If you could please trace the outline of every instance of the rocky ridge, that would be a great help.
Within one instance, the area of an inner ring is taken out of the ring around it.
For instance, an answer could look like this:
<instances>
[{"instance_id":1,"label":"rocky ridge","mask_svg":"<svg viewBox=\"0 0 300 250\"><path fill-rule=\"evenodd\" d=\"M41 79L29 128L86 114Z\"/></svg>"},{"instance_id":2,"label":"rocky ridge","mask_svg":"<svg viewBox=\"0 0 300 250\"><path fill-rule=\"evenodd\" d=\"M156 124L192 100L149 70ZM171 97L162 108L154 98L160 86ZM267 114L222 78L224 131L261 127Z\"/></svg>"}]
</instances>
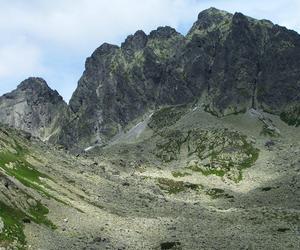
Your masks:
<instances>
[{"instance_id":1,"label":"rocky ridge","mask_svg":"<svg viewBox=\"0 0 300 250\"><path fill-rule=\"evenodd\" d=\"M70 108L78 117L74 124L76 136L62 136L68 142L70 138L74 138L73 144L90 143L108 140L121 131L126 125L149 110L154 110L158 107L165 105L175 105L199 102L210 112L219 117L235 113L244 112L248 109L253 108L280 115L283 120L292 125L297 125L299 121L299 95L295 94L300 92L299 76L300 48L300 36L295 32L271 23L265 20L256 20L239 13L232 14L211 8L200 13L196 22L185 37L169 27L161 27L147 35L143 32L139 31L128 37L121 47L107 44L100 46L86 62L86 69L70 102Z\"/></svg>"},{"instance_id":2,"label":"rocky ridge","mask_svg":"<svg viewBox=\"0 0 300 250\"><path fill-rule=\"evenodd\" d=\"M284 121L292 126L299 125L300 84L299 80L300 46L300 36L295 32L265 20L257 20L238 13L233 14L213 8L201 12L187 35L183 36L171 27L160 27L148 35L141 31L129 36L120 47L106 43L97 48L86 61L85 70L71 99L68 107L57 93L36 83L44 80L33 78L26 80L43 92L20 88L0 98L0 121L14 127L26 130L40 137L63 145L68 148L82 149L93 145L104 144L125 130L124 129L146 113L167 105L177 105L193 103L200 103L205 110L219 117L244 112L252 108L278 115Z\"/></svg>"}]
</instances>

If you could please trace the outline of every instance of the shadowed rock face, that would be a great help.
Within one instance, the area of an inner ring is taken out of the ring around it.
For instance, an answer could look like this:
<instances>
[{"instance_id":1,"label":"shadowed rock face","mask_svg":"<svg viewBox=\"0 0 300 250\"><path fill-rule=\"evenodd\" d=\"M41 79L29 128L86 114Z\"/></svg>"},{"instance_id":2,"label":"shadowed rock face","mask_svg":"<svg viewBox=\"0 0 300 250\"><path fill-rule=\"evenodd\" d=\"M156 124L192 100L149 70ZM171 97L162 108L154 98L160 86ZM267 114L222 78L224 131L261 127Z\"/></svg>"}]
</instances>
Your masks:
<instances>
[{"instance_id":1,"label":"shadowed rock face","mask_svg":"<svg viewBox=\"0 0 300 250\"><path fill-rule=\"evenodd\" d=\"M263 20L256 20L239 13L232 14L212 8L200 12L197 20L185 37L170 27L160 27L147 35L142 31L137 31L134 35L130 35L120 47L106 43L100 46L86 61L85 70L70 101L69 112L62 111L69 121L61 123L55 141L70 147L76 145L81 147L96 143L107 141L137 117L161 105L176 105L200 101L208 112L221 116L245 111L249 108L258 108L281 116L284 121L291 125L300 125L300 80L300 36L295 32ZM42 137L52 133L45 133L43 127L53 126L54 117L59 116L57 110L65 110L66 106L57 93L40 84L41 80L32 78L26 81L33 86L27 88L20 85L18 89L10 94L1 98L0 121L31 132ZM32 96L36 96L39 102L34 102Z\"/></svg>"},{"instance_id":2,"label":"shadowed rock face","mask_svg":"<svg viewBox=\"0 0 300 250\"><path fill-rule=\"evenodd\" d=\"M51 90L43 79L39 78L29 78L24 81L13 91L0 97L0 122L31 133L43 139L49 139L49 137L54 136L59 130L60 125L62 122L64 113L67 109L67 105L56 91Z\"/></svg>"},{"instance_id":3,"label":"shadowed rock face","mask_svg":"<svg viewBox=\"0 0 300 250\"><path fill-rule=\"evenodd\" d=\"M75 143L81 142L85 143L102 140L107 140L117 133L120 129L141 114L160 105L189 103L200 99L206 105L207 110L219 116L227 115L232 113L243 112L248 108L260 108L278 115L285 112L287 117L292 116L294 120L298 118L290 110L297 110L297 104L300 97L294 94L300 92L299 71L298 66L300 62L300 36L294 32L265 20L257 20L247 17L240 13L233 14L211 8L200 13L198 19L185 37L169 27L161 27L147 35L143 32L139 31L128 37L121 47L105 44L98 48L86 62L86 69L70 102L70 107L78 116L72 127L76 127L77 136L70 134L69 138L73 138Z\"/></svg>"}]
</instances>

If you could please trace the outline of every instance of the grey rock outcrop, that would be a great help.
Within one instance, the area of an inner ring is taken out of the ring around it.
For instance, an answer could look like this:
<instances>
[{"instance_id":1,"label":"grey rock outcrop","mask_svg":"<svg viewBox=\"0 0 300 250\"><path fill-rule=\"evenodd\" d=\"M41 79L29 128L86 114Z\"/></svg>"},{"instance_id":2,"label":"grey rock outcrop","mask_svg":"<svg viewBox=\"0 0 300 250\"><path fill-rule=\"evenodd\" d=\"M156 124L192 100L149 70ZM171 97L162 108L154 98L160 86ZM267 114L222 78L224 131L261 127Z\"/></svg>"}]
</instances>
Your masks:
<instances>
[{"instance_id":1,"label":"grey rock outcrop","mask_svg":"<svg viewBox=\"0 0 300 250\"><path fill-rule=\"evenodd\" d=\"M180 34L170 27L160 27L147 36L142 30L128 37L121 47L105 44L99 47L86 62L86 69L70 102L70 107L78 117L71 127L76 129L69 133L65 140L69 142L71 137L74 144L85 144L108 140L131 121L147 111L161 105L171 105L187 103L201 100L206 110L218 116L222 116L234 113L244 112L250 108L258 108L284 117L286 121L299 119L299 114L292 111L299 109L300 94L300 74L298 68L300 64L300 36L295 32L271 23L270 21L253 19L240 13L232 14L212 8L200 13L196 22L186 36Z\"/></svg>"},{"instance_id":2,"label":"grey rock outcrop","mask_svg":"<svg viewBox=\"0 0 300 250\"><path fill-rule=\"evenodd\" d=\"M67 105L57 91L50 89L45 81L40 78L28 78L19 85L16 90L13 91L0 97L0 122L25 131L29 132L33 135L39 137L44 140L48 140L56 136L59 132L60 127L64 119L64 115L68 108Z\"/></svg>"}]
</instances>

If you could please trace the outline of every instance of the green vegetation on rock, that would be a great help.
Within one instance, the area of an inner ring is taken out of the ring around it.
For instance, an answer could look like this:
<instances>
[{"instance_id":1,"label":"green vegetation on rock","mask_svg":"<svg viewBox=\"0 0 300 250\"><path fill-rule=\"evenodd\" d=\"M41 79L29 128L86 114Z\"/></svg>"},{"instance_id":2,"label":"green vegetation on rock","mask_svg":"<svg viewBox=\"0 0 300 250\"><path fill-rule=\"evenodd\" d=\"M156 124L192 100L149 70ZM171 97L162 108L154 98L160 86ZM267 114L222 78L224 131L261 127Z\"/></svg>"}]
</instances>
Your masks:
<instances>
[{"instance_id":1,"label":"green vegetation on rock","mask_svg":"<svg viewBox=\"0 0 300 250\"><path fill-rule=\"evenodd\" d=\"M169 194L175 194L186 191L187 190L192 190L197 191L203 188L203 186L198 184L194 184L186 182L179 181L175 181L171 179L163 178L157 178L157 181L160 188L165 191Z\"/></svg>"},{"instance_id":2,"label":"green vegetation on rock","mask_svg":"<svg viewBox=\"0 0 300 250\"><path fill-rule=\"evenodd\" d=\"M288 124L288 125L292 126L296 126L296 127L300 126L300 106L294 106L289 110L281 113L280 116L281 120L282 120Z\"/></svg>"},{"instance_id":3,"label":"green vegetation on rock","mask_svg":"<svg viewBox=\"0 0 300 250\"><path fill-rule=\"evenodd\" d=\"M196 172L200 172L204 175L216 175L221 177L225 176L233 181L238 182L242 180L242 170L252 166L258 158L259 150L253 147L251 143L247 141L247 137L235 131L223 130L199 130L192 130L185 132L174 130L166 132L162 135L162 139L156 146L156 156L166 163L179 160L190 159L186 168Z\"/></svg>"},{"instance_id":4,"label":"green vegetation on rock","mask_svg":"<svg viewBox=\"0 0 300 250\"><path fill-rule=\"evenodd\" d=\"M187 109L187 105L177 105L179 106L175 106L163 107L157 111L153 114L149 123L148 126L156 132L166 127L172 126L173 125L179 120L186 110Z\"/></svg>"},{"instance_id":5,"label":"green vegetation on rock","mask_svg":"<svg viewBox=\"0 0 300 250\"><path fill-rule=\"evenodd\" d=\"M0 168L4 170L7 174L14 177L19 181L26 186L34 189L50 198L49 193L45 190L47 185L42 182L41 178L45 178L50 179L48 176L34 169L32 165L28 163L25 159L25 155L23 150L18 150L16 154L9 152L0 152Z\"/></svg>"},{"instance_id":6,"label":"green vegetation on rock","mask_svg":"<svg viewBox=\"0 0 300 250\"><path fill-rule=\"evenodd\" d=\"M0 217L3 222L4 226L3 230L0 234L0 246L5 247L12 244L16 246L17 249L25 249L26 241L25 236L23 231L24 227L24 223L29 223L32 221L38 224L43 224L52 229L56 229L56 227L46 216L49 212L48 208L41 204L38 200L35 205L31 205L27 210L9 206L4 203L0 200ZM28 198L32 198L28 196Z\"/></svg>"},{"instance_id":7,"label":"green vegetation on rock","mask_svg":"<svg viewBox=\"0 0 300 250\"><path fill-rule=\"evenodd\" d=\"M173 171L172 173L173 177L178 178L179 177L183 177L191 175L190 173L177 171Z\"/></svg>"},{"instance_id":8,"label":"green vegetation on rock","mask_svg":"<svg viewBox=\"0 0 300 250\"><path fill-rule=\"evenodd\" d=\"M225 198L234 198L234 196L230 195L225 192L225 190L217 188L213 188L206 191L207 196L208 194L212 199Z\"/></svg>"}]
</instances>

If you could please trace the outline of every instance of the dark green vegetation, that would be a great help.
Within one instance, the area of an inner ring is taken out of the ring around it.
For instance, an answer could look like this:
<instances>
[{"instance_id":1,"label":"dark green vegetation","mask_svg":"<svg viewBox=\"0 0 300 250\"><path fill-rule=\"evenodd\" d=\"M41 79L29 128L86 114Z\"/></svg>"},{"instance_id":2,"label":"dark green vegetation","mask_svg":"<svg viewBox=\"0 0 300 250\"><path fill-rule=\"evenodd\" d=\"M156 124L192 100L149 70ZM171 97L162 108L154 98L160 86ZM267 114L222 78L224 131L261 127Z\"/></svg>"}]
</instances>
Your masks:
<instances>
[{"instance_id":1,"label":"dark green vegetation","mask_svg":"<svg viewBox=\"0 0 300 250\"><path fill-rule=\"evenodd\" d=\"M165 242L160 244L161 250L166 250L171 249L176 250L180 250L182 249L181 244L180 242Z\"/></svg>"},{"instance_id":2,"label":"dark green vegetation","mask_svg":"<svg viewBox=\"0 0 300 250\"><path fill-rule=\"evenodd\" d=\"M16 144L15 148L16 152L14 153L10 152L0 151L0 168L5 171L5 173L16 178L19 181L26 186L34 189L48 197L50 197L49 193L46 190L47 185L41 181L41 178L45 178L50 179L48 176L34 169L34 167L26 161L25 156L26 158L26 150L21 147L15 142Z\"/></svg>"},{"instance_id":3,"label":"dark green vegetation","mask_svg":"<svg viewBox=\"0 0 300 250\"><path fill-rule=\"evenodd\" d=\"M149 123L148 126L156 132L164 128L169 127L175 124L181 117L187 109L187 105L178 105L180 106L176 106L164 107L160 109L153 114Z\"/></svg>"},{"instance_id":4,"label":"dark green vegetation","mask_svg":"<svg viewBox=\"0 0 300 250\"><path fill-rule=\"evenodd\" d=\"M157 178L156 180L160 189L164 190L166 193L171 194L177 194L183 192L185 192L191 190L200 193L200 191L202 191L207 195L211 197L211 199L216 199L220 198L233 199L234 197L235 196L229 194L222 189L216 188L209 189L205 189L203 185L199 184L195 184L187 182L180 181L176 181L171 179L165 178Z\"/></svg>"},{"instance_id":5,"label":"dark green vegetation","mask_svg":"<svg viewBox=\"0 0 300 250\"><path fill-rule=\"evenodd\" d=\"M172 173L173 177L178 178L179 177L183 177L191 175L190 173L177 171L173 171Z\"/></svg>"},{"instance_id":6,"label":"dark green vegetation","mask_svg":"<svg viewBox=\"0 0 300 250\"><path fill-rule=\"evenodd\" d=\"M25 248L26 240L25 241L25 236L23 232L24 225L22 220L28 216L23 212L21 210L10 207L0 201L0 217L4 224L4 228L3 231L0 235L0 246L4 247L8 246L13 243L16 239L17 243L18 241L17 246L20 250L21 249Z\"/></svg>"},{"instance_id":7,"label":"dark green vegetation","mask_svg":"<svg viewBox=\"0 0 300 250\"><path fill-rule=\"evenodd\" d=\"M172 130L170 131L164 131L163 138L157 145L156 156L164 162L168 163L174 161L179 161L182 159L190 159L187 168L193 171L200 172L204 175L216 175L221 177L226 176L236 182L242 181L242 170L253 165L257 159L259 154L259 150L253 147L251 143L247 141L247 137L235 131L223 130L213 130L209 131L203 130L192 130L185 132L177 130Z\"/></svg>"},{"instance_id":8,"label":"dark green vegetation","mask_svg":"<svg viewBox=\"0 0 300 250\"><path fill-rule=\"evenodd\" d=\"M300 106L298 105L299 106L294 106L288 110L280 114L280 117L283 121L292 126L296 126L296 127L300 126Z\"/></svg>"},{"instance_id":9,"label":"dark green vegetation","mask_svg":"<svg viewBox=\"0 0 300 250\"><path fill-rule=\"evenodd\" d=\"M176 194L190 189L191 190L198 191L203 188L202 185L199 185L186 182L179 181L175 181L171 179L163 178L157 178L157 181L160 188L165 191L169 194Z\"/></svg>"},{"instance_id":10,"label":"dark green vegetation","mask_svg":"<svg viewBox=\"0 0 300 250\"><path fill-rule=\"evenodd\" d=\"M271 128L264 124L261 132L261 135L272 137L278 137L281 135L273 128Z\"/></svg>"},{"instance_id":11,"label":"dark green vegetation","mask_svg":"<svg viewBox=\"0 0 300 250\"><path fill-rule=\"evenodd\" d=\"M223 177L225 174L226 173L225 170L219 169L206 169L200 168L196 163L195 165L191 165L186 168L189 169L195 172L199 172L206 176L211 175L215 175L221 177Z\"/></svg>"},{"instance_id":12,"label":"dark green vegetation","mask_svg":"<svg viewBox=\"0 0 300 250\"><path fill-rule=\"evenodd\" d=\"M0 246L3 246L12 244L17 244L17 248L21 249L25 248L26 242L25 236L23 232L25 222L26 223L31 223L31 221L38 224L42 224L52 229L56 229L56 227L46 216L49 212L48 208L41 204L38 200L35 205L31 205L26 209L22 209L7 205L0 200L0 217L4 224L4 228L2 233L0 233ZM31 198L28 195L27 198Z\"/></svg>"},{"instance_id":13,"label":"dark green vegetation","mask_svg":"<svg viewBox=\"0 0 300 250\"><path fill-rule=\"evenodd\" d=\"M210 189L206 191L206 194L210 196L213 199L224 198L228 198L230 199L235 197L231 195L230 195L225 192L225 190L217 188L212 188L214 189Z\"/></svg>"}]
</instances>

